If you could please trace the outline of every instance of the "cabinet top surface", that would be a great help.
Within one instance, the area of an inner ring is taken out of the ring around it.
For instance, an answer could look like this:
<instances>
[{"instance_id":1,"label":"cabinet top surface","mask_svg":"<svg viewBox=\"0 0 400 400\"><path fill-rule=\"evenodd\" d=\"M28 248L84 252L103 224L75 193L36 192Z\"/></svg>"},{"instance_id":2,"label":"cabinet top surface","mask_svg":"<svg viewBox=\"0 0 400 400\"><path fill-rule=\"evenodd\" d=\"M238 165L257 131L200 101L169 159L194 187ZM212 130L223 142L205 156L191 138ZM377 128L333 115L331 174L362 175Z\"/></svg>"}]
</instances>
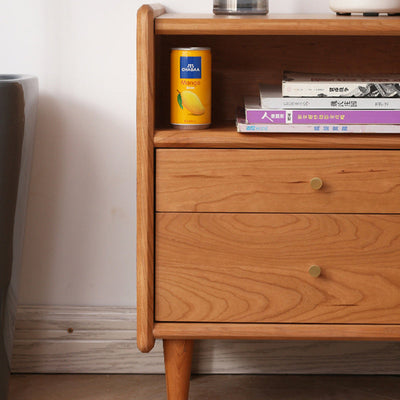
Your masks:
<instances>
[{"instance_id":1,"label":"cabinet top surface","mask_svg":"<svg viewBox=\"0 0 400 400\"><path fill-rule=\"evenodd\" d=\"M400 36L400 16L393 16L365 17L360 15L346 16L338 16L333 13L329 14L271 14L264 16L225 16L209 14L167 14L157 17L155 24L155 32L160 35L181 34L239 35L337 35L388 36Z\"/></svg>"}]
</instances>

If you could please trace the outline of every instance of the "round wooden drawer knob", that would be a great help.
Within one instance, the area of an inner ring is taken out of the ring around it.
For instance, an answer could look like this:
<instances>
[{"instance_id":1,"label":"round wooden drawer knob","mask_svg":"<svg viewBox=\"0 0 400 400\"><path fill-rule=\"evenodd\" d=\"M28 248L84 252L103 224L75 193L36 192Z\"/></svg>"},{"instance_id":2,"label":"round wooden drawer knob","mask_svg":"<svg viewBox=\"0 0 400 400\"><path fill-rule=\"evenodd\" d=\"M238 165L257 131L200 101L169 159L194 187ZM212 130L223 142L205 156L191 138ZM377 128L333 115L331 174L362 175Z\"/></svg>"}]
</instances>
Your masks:
<instances>
[{"instance_id":1,"label":"round wooden drawer knob","mask_svg":"<svg viewBox=\"0 0 400 400\"><path fill-rule=\"evenodd\" d=\"M312 265L309 269L308 271L311 276L315 278L319 277L321 274L321 268L317 265Z\"/></svg>"},{"instance_id":2,"label":"round wooden drawer knob","mask_svg":"<svg viewBox=\"0 0 400 400\"><path fill-rule=\"evenodd\" d=\"M312 189L316 190L320 190L322 188L323 184L323 183L322 179L318 177L315 177L311 179L310 184Z\"/></svg>"}]
</instances>

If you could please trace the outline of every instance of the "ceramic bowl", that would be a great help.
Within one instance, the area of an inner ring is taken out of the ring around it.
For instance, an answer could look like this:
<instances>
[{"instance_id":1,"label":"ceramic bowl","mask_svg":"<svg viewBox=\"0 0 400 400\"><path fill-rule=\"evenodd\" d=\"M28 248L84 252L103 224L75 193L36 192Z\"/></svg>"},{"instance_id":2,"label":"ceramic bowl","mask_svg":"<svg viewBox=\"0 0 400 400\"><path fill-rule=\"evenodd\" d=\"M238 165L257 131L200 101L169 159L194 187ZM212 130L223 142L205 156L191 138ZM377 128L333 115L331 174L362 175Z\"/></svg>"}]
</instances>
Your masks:
<instances>
[{"instance_id":1,"label":"ceramic bowl","mask_svg":"<svg viewBox=\"0 0 400 400\"><path fill-rule=\"evenodd\" d=\"M400 0L330 0L329 4L331 9L335 12L340 14L347 13L352 13L377 14L382 13L395 14L400 13Z\"/></svg>"}]
</instances>

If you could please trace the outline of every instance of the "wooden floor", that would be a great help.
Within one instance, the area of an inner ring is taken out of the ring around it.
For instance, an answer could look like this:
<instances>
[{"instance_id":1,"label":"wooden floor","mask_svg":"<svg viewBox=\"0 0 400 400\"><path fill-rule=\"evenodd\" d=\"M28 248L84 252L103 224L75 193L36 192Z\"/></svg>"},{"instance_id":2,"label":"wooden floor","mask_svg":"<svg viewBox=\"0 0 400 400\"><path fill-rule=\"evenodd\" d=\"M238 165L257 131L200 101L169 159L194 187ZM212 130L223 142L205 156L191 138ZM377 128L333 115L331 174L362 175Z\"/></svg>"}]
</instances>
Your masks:
<instances>
[{"instance_id":1,"label":"wooden floor","mask_svg":"<svg viewBox=\"0 0 400 400\"><path fill-rule=\"evenodd\" d=\"M400 400L400 376L331 376L315 375L311 376L261 375L200 375L192 377L190 396L190 400L249 400L374 400ZM165 384L163 375L13 375L11 379L9 400L151 400L166 400Z\"/></svg>"}]
</instances>

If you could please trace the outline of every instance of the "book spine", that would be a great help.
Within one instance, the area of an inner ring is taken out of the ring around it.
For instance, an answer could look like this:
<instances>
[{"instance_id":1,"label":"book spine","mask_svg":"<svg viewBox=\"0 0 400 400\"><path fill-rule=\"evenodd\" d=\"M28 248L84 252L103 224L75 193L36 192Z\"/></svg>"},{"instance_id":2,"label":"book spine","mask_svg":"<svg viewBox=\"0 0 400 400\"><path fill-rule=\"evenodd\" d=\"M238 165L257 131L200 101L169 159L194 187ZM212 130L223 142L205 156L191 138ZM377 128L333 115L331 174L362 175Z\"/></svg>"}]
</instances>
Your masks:
<instances>
[{"instance_id":1,"label":"book spine","mask_svg":"<svg viewBox=\"0 0 400 400\"><path fill-rule=\"evenodd\" d=\"M373 109L378 110L400 110L400 98L331 98L323 97L319 98L293 97L288 97L277 99L275 98L261 97L261 107L264 109L314 109L339 110L348 109L369 110Z\"/></svg>"},{"instance_id":2,"label":"book spine","mask_svg":"<svg viewBox=\"0 0 400 400\"><path fill-rule=\"evenodd\" d=\"M348 82L344 81L340 82L309 82L287 81L282 81L282 97L335 97L354 98L376 97L377 93L379 98L400 97L400 93L398 90L399 83L369 82Z\"/></svg>"},{"instance_id":3,"label":"book spine","mask_svg":"<svg viewBox=\"0 0 400 400\"><path fill-rule=\"evenodd\" d=\"M308 133L323 134L327 133L342 134L366 133L381 134L400 134L400 125L324 125L302 125L280 124L248 124L244 122L237 121L237 131L241 133Z\"/></svg>"},{"instance_id":4,"label":"book spine","mask_svg":"<svg viewBox=\"0 0 400 400\"><path fill-rule=\"evenodd\" d=\"M400 110L313 110L276 110L254 109L250 109L246 111L246 119L248 123L253 124L306 124L394 124L400 124Z\"/></svg>"}]
</instances>

